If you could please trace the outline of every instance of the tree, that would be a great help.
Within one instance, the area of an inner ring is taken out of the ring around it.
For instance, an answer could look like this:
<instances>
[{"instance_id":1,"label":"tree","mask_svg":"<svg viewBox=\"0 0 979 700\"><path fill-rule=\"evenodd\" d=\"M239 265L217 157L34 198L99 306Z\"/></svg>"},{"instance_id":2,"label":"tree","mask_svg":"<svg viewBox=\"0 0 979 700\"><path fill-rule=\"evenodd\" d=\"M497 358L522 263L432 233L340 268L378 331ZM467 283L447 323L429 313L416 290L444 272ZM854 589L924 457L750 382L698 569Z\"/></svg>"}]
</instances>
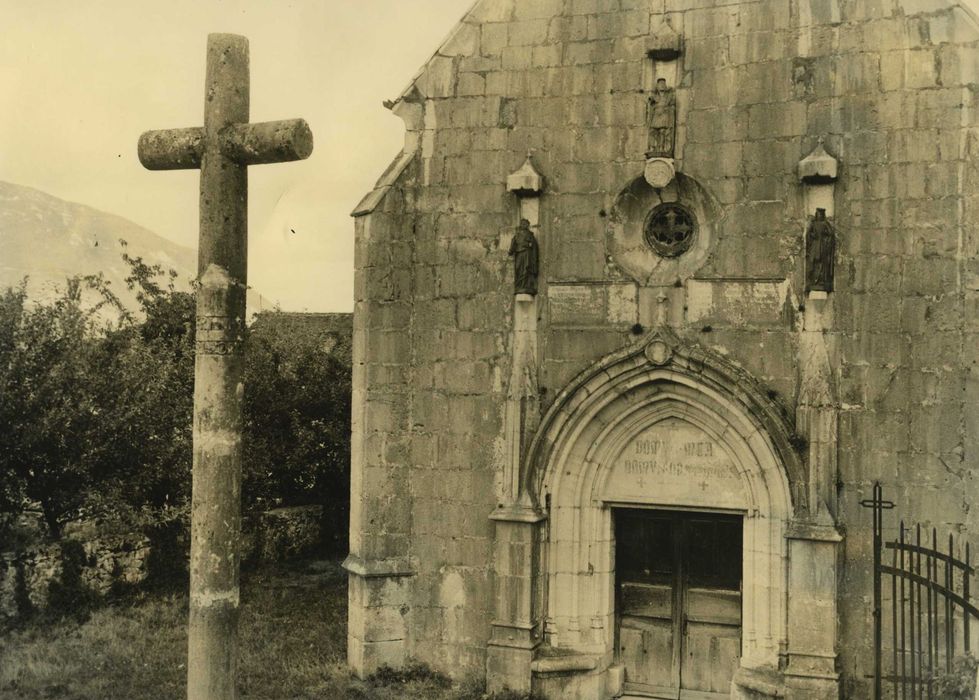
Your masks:
<instances>
[{"instance_id":1,"label":"tree","mask_svg":"<svg viewBox=\"0 0 979 700\"><path fill-rule=\"evenodd\" d=\"M167 287L161 286L156 279L165 273L160 266L151 266L124 253L123 257L131 269L126 283L136 292L141 320L137 323L131 314L119 331L107 335L100 344L99 363L114 370L113 380L98 400L103 408L101 451L91 464L97 484L112 500L134 508L185 504L189 495L191 466L194 346L194 294L175 290L174 283L176 273L169 271Z\"/></svg>"},{"instance_id":2,"label":"tree","mask_svg":"<svg viewBox=\"0 0 979 700\"><path fill-rule=\"evenodd\" d=\"M123 253L130 270L126 283L136 293L139 309L124 310L101 277L69 279L64 294L52 302L29 302L25 283L0 294L0 512L15 512L31 501L39 502L52 532L57 536L63 523L85 507L114 511L184 507L189 501L191 481L194 361L194 293L175 290L175 274ZM350 339L344 331L330 333L331 347L324 347L324 334L276 331L252 334L246 344L246 373L243 495L246 509L313 503L323 504L330 529L345 532L349 497Z\"/></svg>"},{"instance_id":3,"label":"tree","mask_svg":"<svg viewBox=\"0 0 979 700\"><path fill-rule=\"evenodd\" d=\"M64 519L80 506L91 483L89 460L99 446L100 407L97 398L111 377L93 361L98 352L97 338L107 329L99 314L105 305L119 305L101 277L76 277L69 280L62 295L50 303L27 304L26 280L19 287L6 290L0 297L0 426L0 474L3 478L0 505L7 512L20 510L26 498L40 503L47 524L56 535ZM82 304L82 292L93 291L101 301L93 305Z\"/></svg>"},{"instance_id":4,"label":"tree","mask_svg":"<svg viewBox=\"0 0 979 700\"><path fill-rule=\"evenodd\" d=\"M350 339L344 331L324 332L320 329L307 330L294 326L286 330L276 320L286 314L267 314L254 325L246 347L246 371L243 492L246 508L255 509L280 505L323 504L326 527L330 530L345 533L349 507L350 416L351 369L350 364Z\"/></svg>"}]
</instances>

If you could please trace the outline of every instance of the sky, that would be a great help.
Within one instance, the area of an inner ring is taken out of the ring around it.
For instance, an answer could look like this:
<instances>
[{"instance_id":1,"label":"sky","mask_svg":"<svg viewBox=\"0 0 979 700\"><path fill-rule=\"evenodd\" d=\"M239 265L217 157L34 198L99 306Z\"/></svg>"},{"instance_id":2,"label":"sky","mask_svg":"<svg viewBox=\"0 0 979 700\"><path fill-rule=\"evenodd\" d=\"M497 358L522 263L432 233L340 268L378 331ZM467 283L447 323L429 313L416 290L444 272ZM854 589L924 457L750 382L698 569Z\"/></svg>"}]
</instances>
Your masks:
<instances>
[{"instance_id":1,"label":"sky","mask_svg":"<svg viewBox=\"0 0 979 700\"><path fill-rule=\"evenodd\" d=\"M404 123L381 105L397 97L470 7L473 0L265 0L0 0L0 105L0 179L123 216L175 242L197 248L199 171L150 172L138 163L136 148L139 135L145 130L202 125L206 37L211 32L241 33L249 38L251 57L251 121L306 118L314 135L314 151L307 161L249 167L249 285L291 311L351 311L353 303L353 222L349 214L403 147Z\"/></svg>"},{"instance_id":2,"label":"sky","mask_svg":"<svg viewBox=\"0 0 979 700\"><path fill-rule=\"evenodd\" d=\"M249 284L264 296L294 311L351 311L353 286L353 223L349 213L398 153L403 143L404 124L380 103L397 97L473 3L467 0L0 0L0 180L37 188L59 197L121 215L175 242L195 247L198 234L198 171L149 172L137 162L137 139L144 130L202 125L206 35L212 31L245 34L251 43L251 121L303 117L314 133L315 149L308 161L250 167ZM966 1L975 10L979 0Z\"/></svg>"}]
</instances>

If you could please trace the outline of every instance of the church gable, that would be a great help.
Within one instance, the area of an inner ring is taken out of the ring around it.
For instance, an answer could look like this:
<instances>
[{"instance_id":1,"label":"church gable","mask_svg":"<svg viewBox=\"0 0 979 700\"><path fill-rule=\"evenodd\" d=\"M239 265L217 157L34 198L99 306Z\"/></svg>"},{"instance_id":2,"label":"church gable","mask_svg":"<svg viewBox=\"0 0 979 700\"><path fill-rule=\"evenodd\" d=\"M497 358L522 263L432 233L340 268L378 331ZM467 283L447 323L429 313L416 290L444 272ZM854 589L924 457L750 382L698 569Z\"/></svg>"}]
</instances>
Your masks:
<instances>
[{"instance_id":1,"label":"church gable","mask_svg":"<svg viewBox=\"0 0 979 700\"><path fill-rule=\"evenodd\" d=\"M873 664L868 648L872 534L860 502L879 479L911 517L966 532L979 528L970 479L979 458L979 439L970 411L979 401L979 385L966 370L974 364L979 171L974 163L979 32L971 12L943 0L487 0L477 2L389 109L406 122L405 148L357 210L358 254L354 384L351 660L360 673L415 657L452 673L486 675L492 687L544 690L553 697L608 698L624 688L675 696L688 690L727 698L733 681L744 697L866 697ZM715 597L718 632L682 633L682 611L667 604L693 594L679 574L671 582L642 580L645 565L703 565L689 550L690 532L711 532L730 545L729 570L708 572L729 587ZM699 657L694 670L645 662L650 645L679 650L698 645L725 656L717 666ZM630 599L631 621L622 622L616 596L631 596L653 585L657 601ZM662 533L676 556L656 559L646 549ZM784 420L751 422L747 405L763 405ZM647 559L616 559L618 544L647 552ZM729 369L729 381L708 381L720 364ZM699 678L695 669L715 667L722 672Z\"/></svg>"}]
</instances>

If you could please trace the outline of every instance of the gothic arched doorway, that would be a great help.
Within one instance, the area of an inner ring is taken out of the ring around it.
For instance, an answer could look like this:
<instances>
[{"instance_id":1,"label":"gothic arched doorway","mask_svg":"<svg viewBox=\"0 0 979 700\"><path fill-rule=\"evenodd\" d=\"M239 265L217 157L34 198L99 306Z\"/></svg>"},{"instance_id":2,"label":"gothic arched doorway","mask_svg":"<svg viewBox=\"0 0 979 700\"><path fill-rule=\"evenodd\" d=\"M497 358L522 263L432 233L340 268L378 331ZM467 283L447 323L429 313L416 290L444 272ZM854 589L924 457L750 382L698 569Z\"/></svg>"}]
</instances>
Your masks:
<instances>
[{"instance_id":1,"label":"gothic arched doorway","mask_svg":"<svg viewBox=\"0 0 979 700\"><path fill-rule=\"evenodd\" d=\"M784 690L791 656L789 635L794 579L789 570L793 551L799 562L834 556L836 539L804 536L830 548L793 549L797 530L810 522L804 466L791 444L791 429L782 412L741 369L696 347L684 347L672 333L661 332L594 365L560 393L548 411L529 451L522 489L525 502L542 515L537 535L542 549L533 576L541 593L543 644L531 666L536 689L569 697L610 697L625 687L666 697L740 697L737 688L751 688L752 697L775 697ZM818 652L802 654L815 668L827 658L830 671L817 676L837 688L832 661L835 637L808 645ZM799 590L799 599L835 607L835 586L823 591Z\"/></svg>"}]
</instances>

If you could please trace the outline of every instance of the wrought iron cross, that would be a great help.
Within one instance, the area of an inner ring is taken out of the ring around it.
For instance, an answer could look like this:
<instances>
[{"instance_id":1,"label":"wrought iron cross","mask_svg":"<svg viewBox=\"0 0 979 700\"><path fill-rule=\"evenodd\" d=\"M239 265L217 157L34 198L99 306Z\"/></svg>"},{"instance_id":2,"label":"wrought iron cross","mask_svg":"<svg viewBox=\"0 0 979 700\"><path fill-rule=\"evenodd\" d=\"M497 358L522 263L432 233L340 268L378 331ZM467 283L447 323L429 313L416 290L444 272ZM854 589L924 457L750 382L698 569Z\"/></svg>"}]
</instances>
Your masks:
<instances>
[{"instance_id":1,"label":"wrought iron cross","mask_svg":"<svg viewBox=\"0 0 979 700\"><path fill-rule=\"evenodd\" d=\"M874 597L873 602L875 665L874 700L880 700L882 696L882 611L881 576L883 541L883 511L893 509L896 505L888 500L883 500L882 489L879 481L873 484L872 499L864 499L860 501L860 505L865 508L871 508L873 512Z\"/></svg>"},{"instance_id":2,"label":"wrought iron cross","mask_svg":"<svg viewBox=\"0 0 979 700\"><path fill-rule=\"evenodd\" d=\"M193 468L190 607L188 658L188 700L231 700L235 699L236 641L239 595L241 448L243 373L242 341L245 329L247 269L247 165L302 160L312 152L312 134L303 119L249 124L249 51L246 37L228 34L213 34L208 36L204 126L147 132L139 138L139 161L150 170L200 169L200 215L193 440Z\"/></svg>"}]
</instances>

